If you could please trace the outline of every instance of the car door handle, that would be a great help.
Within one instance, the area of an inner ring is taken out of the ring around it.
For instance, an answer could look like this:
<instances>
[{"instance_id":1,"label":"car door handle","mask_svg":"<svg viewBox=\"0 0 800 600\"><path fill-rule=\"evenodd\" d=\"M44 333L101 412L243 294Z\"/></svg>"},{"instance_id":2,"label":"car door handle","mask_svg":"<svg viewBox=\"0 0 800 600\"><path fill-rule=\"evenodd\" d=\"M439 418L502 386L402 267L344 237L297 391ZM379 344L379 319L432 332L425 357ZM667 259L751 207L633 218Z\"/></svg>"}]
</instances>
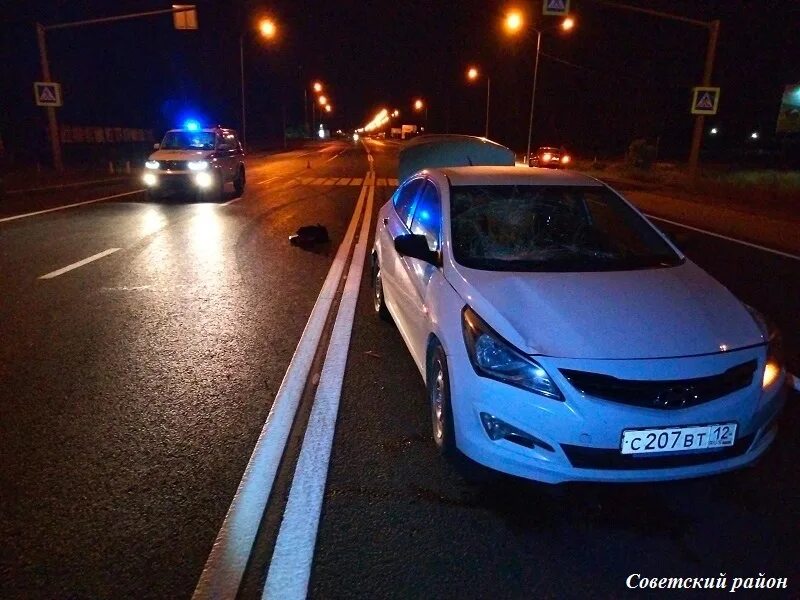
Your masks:
<instances>
[{"instance_id":1,"label":"car door handle","mask_svg":"<svg viewBox=\"0 0 800 600\"><path fill-rule=\"evenodd\" d=\"M388 226L388 223L389 219L387 218L383 218L383 223L384 227Z\"/></svg>"}]
</instances>

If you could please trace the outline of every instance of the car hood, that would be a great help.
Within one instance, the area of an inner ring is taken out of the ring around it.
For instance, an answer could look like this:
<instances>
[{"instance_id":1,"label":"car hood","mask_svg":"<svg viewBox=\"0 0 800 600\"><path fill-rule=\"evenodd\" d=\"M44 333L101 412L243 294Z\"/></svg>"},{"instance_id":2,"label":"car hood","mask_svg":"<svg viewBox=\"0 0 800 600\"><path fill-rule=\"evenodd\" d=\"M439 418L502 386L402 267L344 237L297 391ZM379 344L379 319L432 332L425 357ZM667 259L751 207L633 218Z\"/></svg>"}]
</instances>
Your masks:
<instances>
[{"instance_id":1,"label":"car hood","mask_svg":"<svg viewBox=\"0 0 800 600\"><path fill-rule=\"evenodd\" d=\"M502 336L528 353L560 357L595 359L639 359L689 356L732 350L765 342L763 335L746 308L724 287L688 260L678 267L615 272L547 273L516 273L481 271L455 265L451 283L467 303Z\"/></svg>"},{"instance_id":2,"label":"car hood","mask_svg":"<svg viewBox=\"0 0 800 600\"><path fill-rule=\"evenodd\" d=\"M187 160L199 160L207 158L213 153L213 150L157 150L149 156L149 160Z\"/></svg>"}]
</instances>

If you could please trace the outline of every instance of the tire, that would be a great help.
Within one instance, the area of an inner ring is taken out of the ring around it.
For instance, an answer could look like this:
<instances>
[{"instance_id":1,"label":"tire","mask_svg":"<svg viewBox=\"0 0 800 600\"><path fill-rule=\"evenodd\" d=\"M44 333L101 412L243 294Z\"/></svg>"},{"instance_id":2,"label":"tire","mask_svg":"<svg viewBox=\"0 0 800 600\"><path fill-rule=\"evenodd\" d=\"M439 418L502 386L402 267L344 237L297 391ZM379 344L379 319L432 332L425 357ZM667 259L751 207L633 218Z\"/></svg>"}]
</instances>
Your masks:
<instances>
[{"instance_id":1,"label":"tire","mask_svg":"<svg viewBox=\"0 0 800 600\"><path fill-rule=\"evenodd\" d=\"M157 202L161 200L161 195L156 192L155 190L151 189L147 189L146 192L146 200L149 202Z\"/></svg>"},{"instance_id":2,"label":"tire","mask_svg":"<svg viewBox=\"0 0 800 600\"><path fill-rule=\"evenodd\" d=\"M460 454L456 445L452 408L450 394L449 373L446 356L441 346L437 344L432 348L428 364L428 373L427 382L428 398L431 414L431 420L433 439L440 453L448 459L457 458Z\"/></svg>"},{"instance_id":3,"label":"tire","mask_svg":"<svg viewBox=\"0 0 800 600\"><path fill-rule=\"evenodd\" d=\"M375 312L381 320L388 322L392 322L392 319L387 307L386 307L382 283L382 278L380 272L380 268L376 261L372 269L373 281L373 304Z\"/></svg>"},{"instance_id":4,"label":"tire","mask_svg":"<svg viewBox=\"0 0 800 600\"><path fill-rule=\"evenodd\" d=\"M237 177L233 181L236 197L241 197L243 194L245 189L246 179L245 170L243 166L240 166L237 173Z\"/></svg>"},{"instance_id":5,"label":"tire","mask_svg":"<svg viewBox=\"0 0 800 600\"><path fill-rule=\"evenodd\" d=\"M437 342L431 349L429 354L427 383L428 397L430 408L433 439L441 455L453 466L455 470L466 482L478 485L491 483L497 480L497 474L489 469L475 462L461 452L457 447L451 398L450 393L449 372L446 356L442 347Z\"/></svg>"}]
</instances>

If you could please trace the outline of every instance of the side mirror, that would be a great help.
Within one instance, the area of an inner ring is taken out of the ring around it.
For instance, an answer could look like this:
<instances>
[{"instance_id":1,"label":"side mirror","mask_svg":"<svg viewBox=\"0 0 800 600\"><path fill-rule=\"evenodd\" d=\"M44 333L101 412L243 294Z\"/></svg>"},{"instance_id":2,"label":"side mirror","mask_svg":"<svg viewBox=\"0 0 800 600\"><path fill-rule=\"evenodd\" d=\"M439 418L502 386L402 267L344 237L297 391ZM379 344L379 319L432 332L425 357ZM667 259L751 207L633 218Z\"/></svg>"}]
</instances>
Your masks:
<instances>
[{"instance_id":1,"label":"side mirror","mask_svg":"<svg viewBox=\"0 0 800 600\"><path fill-rule=\"evenodd\" d=\"M441 257L439 252L430 250L426 236L419 234L406 234L397 236L394 240L394 246L399 255L418 259L438 267L441 265Z\"/></svg>"},{"instance_id":2,"label":"side mirror","mask_svg":"<svg viewBox=\"0 0 800 600\"><path fill-rule=\"evenodd\" d=\"M159 150L160 148L160 143L156 143L152 145L154 150Z\"/></svg>"},{"instance_id":3,"label":"side mirror","mask_svg":"<svg viewBox=\"0 0 800 600\"><path fill-rule=\"evenodd\" d=\"M232 149L232 147L231 145L226 143L223 143L219 145L218 149L221 151L228 151Z\"/></svg>"}]
</instances>

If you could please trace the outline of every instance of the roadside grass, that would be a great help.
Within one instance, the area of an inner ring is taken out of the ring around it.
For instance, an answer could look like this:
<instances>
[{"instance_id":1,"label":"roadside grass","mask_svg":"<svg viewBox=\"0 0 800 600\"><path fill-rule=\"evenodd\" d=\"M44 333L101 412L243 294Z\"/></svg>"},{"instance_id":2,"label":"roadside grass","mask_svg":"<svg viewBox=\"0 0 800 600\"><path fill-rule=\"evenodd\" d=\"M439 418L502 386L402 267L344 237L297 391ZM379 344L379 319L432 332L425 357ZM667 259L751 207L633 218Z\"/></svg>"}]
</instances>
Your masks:
<instances>
[{"instance_id":1,"label":"roadside grass","mask_svg":"<svg viewBox=\"0 0 800 600\"><path fill-rule=\"evenodd\" d=\"M771 169L734 169L712 164L702 170L700 176L693 180L688 174L685 166L673 163L656 163L649 169L638 169L619 161L604 162L576 161L575 169L599 178L605 177L640 184L644 188L656 192L665 190L680 196L712 204L727 204L753 212L765 212L777 214L793 220L800 220L800 171L782 171Z\"/></svg>"}]
</instances>

